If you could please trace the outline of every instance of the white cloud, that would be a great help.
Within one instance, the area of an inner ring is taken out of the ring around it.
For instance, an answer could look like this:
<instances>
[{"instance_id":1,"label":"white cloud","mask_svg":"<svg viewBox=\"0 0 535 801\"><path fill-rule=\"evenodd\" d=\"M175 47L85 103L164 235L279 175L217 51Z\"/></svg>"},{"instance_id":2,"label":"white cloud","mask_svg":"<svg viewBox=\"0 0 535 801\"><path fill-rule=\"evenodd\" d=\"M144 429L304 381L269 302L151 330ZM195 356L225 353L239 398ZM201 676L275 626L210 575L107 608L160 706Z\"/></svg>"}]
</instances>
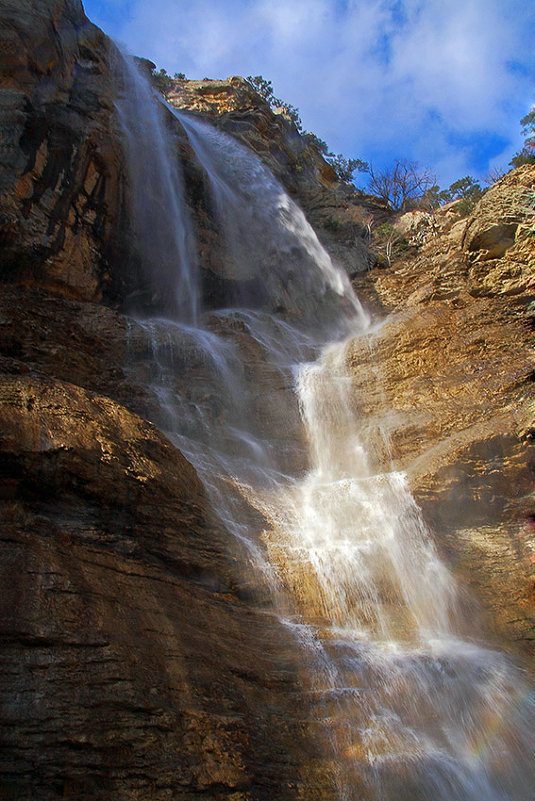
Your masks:
<instances>
[{"instance_id":1,"label":"white cloud","mask_svg":"<svg viewBox=\"0 0 535 801\"><path fill-rule=\"evenodd\" d=\"M436 0L269 0L178 0L132 0L128 18L117 33L133 52L148 57L171 72L183 71L190 77L226 77L231 74L261 74L272 81L276 94L299 108L305 127L318 133L337 153L386 161L400 155L415 158L437 169L443 184L469 172L481 161L471 140L480 137L481 147L489 149L489 158L497 158L496 150L506 150L506 163L518 145L518 120L531 106L535 95L533 47L535 21L528 4L520 0L463 0L462 4ZM96 0L85 0L89 15Z\"/></svg>"}]
</instances>

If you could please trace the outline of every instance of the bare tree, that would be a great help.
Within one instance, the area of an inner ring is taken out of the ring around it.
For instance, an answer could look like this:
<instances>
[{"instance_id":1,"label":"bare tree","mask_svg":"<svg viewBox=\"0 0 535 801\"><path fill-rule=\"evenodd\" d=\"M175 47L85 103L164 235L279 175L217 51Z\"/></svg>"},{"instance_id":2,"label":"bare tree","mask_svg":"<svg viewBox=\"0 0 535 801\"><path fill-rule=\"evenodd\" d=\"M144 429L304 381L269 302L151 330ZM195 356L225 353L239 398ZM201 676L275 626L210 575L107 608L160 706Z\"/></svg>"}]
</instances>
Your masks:
<instances>
[{"instance_id":1,"label":"bare tree","mask_svg":"<svg viewBox=\"0 0 535 801\"><path fill-rule=\"evenodd\" d=\"M367 191L380 197L395 211L404 210L416 206L428 189L435 184L436 179L428 169L420 168L417 163L404 160L397 160L392 168L376 171L370 163L369 169L370 181Z\"/></svg>"},{"instance_id":2,"label":"bare tree","mask_svg":"<svg viewBox=\"0 0 535 801\"><path fill-rule=\"evenodd\" d=\"M502 167L492 167L489 171L484 180L485 184L489 185L493 185L495 183L507 173L506 169Z\"/></svg>"}]
</instances>

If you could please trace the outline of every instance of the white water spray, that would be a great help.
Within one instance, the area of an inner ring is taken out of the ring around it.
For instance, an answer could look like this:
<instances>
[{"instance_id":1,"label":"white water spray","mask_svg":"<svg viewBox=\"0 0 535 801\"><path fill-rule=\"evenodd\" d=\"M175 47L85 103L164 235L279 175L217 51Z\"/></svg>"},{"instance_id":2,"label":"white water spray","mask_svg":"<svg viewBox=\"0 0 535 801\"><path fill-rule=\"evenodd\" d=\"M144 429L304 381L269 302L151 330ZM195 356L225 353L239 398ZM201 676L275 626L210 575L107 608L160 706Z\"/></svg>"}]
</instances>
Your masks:
<instances>
[{"instance_id":1,"label":"white water spray","mask_svg":"<svg viewBox=\"0 0 535 801\"><path fill-rule=\"evenodd\" d=\"M197 314L198 278L182 274L195 271L196 260L189 245L177 255L177 276L174 318L131 321L131 371L143 373L153 419L191 460L205 483L214 506L229 529L246 545L252 561L269 585L281 620L302 645L317 716L328 733L338 796L353 801L528 801L532 796L534 766L531 760L529 726L533 711L517 671L506 657L460 636L466 625L458 608L456 586L440 560L403 475L374 467L368 457L347 368L345 336L374 336L344 276L333 265L301 213L255 156L229 137L187 115L173 112L184 128L210 186L216 216L227 250L226 274L233 281L262 280L262 296L236 293L236 308ZM159 154L168 159L169 149L160 117L156 112L144 134L144 151L152 135ZM130 143L128 149L135 190L138 148ZM137 112L125 102L120 115L126 128ZM183 200L177 198L173 214L185 215ZM263 513L264 526L251 516L251 506ZM152 263L149 241L139 246ZM182 231L183 217L168 222ZM173 158L163 171L175 170ZM327 333L338 341L325 344Z\"/></svg>"},{"instance_id":2,"label":"white water spray","mask_svg":"<svg viewBox=\"0 0 535 801\"><path fill-rule=\"evenodd\" d=\"M158 306L168 314L189 323L197 323L199 312L198 271L190 217L184 199L184 189L180 163L175 153L176 145L166 128L162 117L163 109L154 99L154 94L147 81L141 77L132 59L118 54L119 63L116 68L122 79L123 87L116 106L120 124L125 134L126 153L130 172L131 212L135 230L136 242L143 268L146 286L142 298L132 299L132 305Z\"/></svg>"}]
</instances>

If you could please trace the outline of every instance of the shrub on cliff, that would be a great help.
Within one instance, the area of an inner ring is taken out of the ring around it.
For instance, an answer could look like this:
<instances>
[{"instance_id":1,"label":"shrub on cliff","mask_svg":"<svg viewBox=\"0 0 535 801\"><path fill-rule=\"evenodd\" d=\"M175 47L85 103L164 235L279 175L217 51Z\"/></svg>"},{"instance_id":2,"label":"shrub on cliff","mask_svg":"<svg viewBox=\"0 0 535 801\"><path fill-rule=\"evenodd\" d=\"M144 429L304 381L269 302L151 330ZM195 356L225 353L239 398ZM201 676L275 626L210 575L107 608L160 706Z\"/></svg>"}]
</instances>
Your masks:
<instances>
[{"instance_id":1,"label":"shrub on cliff","mask_svg":"<svg viewBox=\"0 0 535 801\"><path fill-rule=\"evenodd\" d=\"M405 211L417 208L430 188L435 185L435 178L427 168L420 168L418 164L404 159L396 160L392 167L383 169L376 169L370 164L368 171L370 175L368 191L382 199L393 211Z\"/></svg>"},{"instance_id":2,"label":"shrub on cliff","mask_svg":"<svg viewBox=\"0 0 535 801\"><path fill-rule=\"evenodd\" d=\"M400 256L409 246L407 239L390 223L386 222L377 226L373 232L373 240L377 266L381 267L389 267L393 260Z\"/></svg>"},{"instance_id":3,"label":"shrub on cliff","mask_svg":"<svg viewBox=\"0 0 535 801\"><path fill-rule=\"evenodd\" d=\"M531 164L535 163L535 105L531 111L520 120L522 128L522 133L525 138L523 149L513 156L510 165L514 167L518 167L524 164Z\"/></svg>"},{"instance_id":4,"label":"shrub on cliff","mask_svg":"<svg viewBox=\"0 0 535 801\"><path fill-rule=\"evenodd\" d=\"M344 181L351 182L353 173L357 171L367 171L369 167L368 163L358 159L347 159L343 155L330 152L326 142L313 133L304 130L298 109L275 96L271 81L265 79L260 75L246 77L249 82L257 92L267 101L271 108L284 108L286 113L294 123L298 131L305 139L308 144L315 147L318 151L333 168L338 177Z\"/></svg>"}]
</instances>

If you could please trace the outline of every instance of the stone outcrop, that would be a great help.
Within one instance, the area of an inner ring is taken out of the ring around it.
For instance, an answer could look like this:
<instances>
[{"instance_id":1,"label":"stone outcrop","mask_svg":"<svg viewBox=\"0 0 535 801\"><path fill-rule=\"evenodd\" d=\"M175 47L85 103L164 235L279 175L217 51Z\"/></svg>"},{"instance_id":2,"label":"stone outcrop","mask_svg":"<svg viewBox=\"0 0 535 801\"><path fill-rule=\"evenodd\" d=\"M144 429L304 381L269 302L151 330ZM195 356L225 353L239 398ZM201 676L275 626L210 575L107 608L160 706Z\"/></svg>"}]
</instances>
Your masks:
<instances>
[{"instance_id":1,"label":"stone outcrop","mask_svg":"<svg viewBox=\"0 0 535 801\"><path fill-rule=\"evenodd\" d=\"M0 313L0 349L3 355L0 385L0 536L2 588L0 635L3 656L0 677L2 758L0 762L0 796L6 799L88 799L267 798L278 792L291 799L313 780L319 798L329 780L304 719L295 642L274 617L260 610L263 589L247 570L248 559L212 512L193 468L153 425L127 409L141 403L135 384L126 381L121 365L126 343L124 317L105 306L67 299L39 288L3 285Z\"/></svg>"},{"instance_id":2,"label":"stone outcrop","mask_svg":"<svg viewBox=\"0 0 535 801\"><path fill-rule=\"evenodd\" d=\"M366 341L355 340L349 354L357 400L371 421L370 432L383 465L392 459L395 468L407 470L415 495L435 531L437 544L453 568L481 600L487 619L508 647L516 647L532 664L535 653L535 552L532 442L535 418L533 395L533 332L535 289L534 167L526 166L508 174L487 191L468 219L459 219L451 205L432 214L404 215L400 229L409 238L419 230L423 235L387 269L374 269L356 285L360 296L371 306L389 313L380 329Z\"/></svg>"},{"instance_id":3,"label":"stone outcrop","mask_svg":"<svg viewBox=\"0 0 535 801\"><path fill-rule=\"evenodd\" d=\"M270 610L266 590L249 569L248 557L212 510L193 467L149 421L152 414L142 381L143 358L126 370L126 356L137 345L123 311L134 295L147 297L132 241L128 177L115 109L118 85L108 66L118 55L109 40L86 19L79 0L1 0L0 49L0 243L2 247L0 313L0 536L2 582L0 694L0 797L7 801L216 799L234 801L274 798L317 800L335 795L324 727L310 720L308 687L296 641ZM507 176L490 191L467 222L446 211L405 260L360 276L359 289L371 305L392 313L366 344L356 339L349 352L357 397L381 452L409 474L418 499L436 530L438 545L482 600L503 641L533 650L533 511L528 448L533 436L530 339L533 263L529 189L534 172L529 167ZM281 111L275 114L243 78L225 81L179 82L171 102L205 116L255 150L303 207L329 250L355 276L372 263L367 248L371 226L386 217L384 206L337 181L331 168ZM229 291L207 205L204 178L183 135L177 131L188 196L202 247L203 293L210 309L222 305ZM281 448L300 425L280 373L275 390L267 387L262 348L243 332L236 340L256 386L252 404L271 391L275 434ZM288 471L302 469L302 452L287 452ZM252 526L263 527L257 511L248 509ZM385 432L392 443L388 455L383 445ZM370 369L369 344L378 358Z\"/></svg>"},{"instance_id":4,"label":"stone outcrop","mask_svg":"<svg viewBox=\"0 0 535 801\"><path fill-rule=\"evenodd\" d=\"M125 227L129 224L122 218L124 173L112 118L114 93L109 74L110 41L86 19L80 2L20 2L16 0L2 0L2 24L0 28L0 66L2 77L0 97L2 184L0 188L0 217L4 278L46 286L74 298L97 300L113 291L110 267L125 257Z\"/></svg>"},{"instance_id":5,"label":"stone outcrop","mask_svg":"<svg viewBox=\"0 0 535 801\"><path fill-rule=\"evenodd\" d=\"M86 19L78 0L2 0L0 121L2 286L0 301L0 533L2 588L0 619L2 662L0 669L0 798L21 801L71 799L141 799L302 797L325 795L332 781L320 757L319 734L308 731L297 643L274 615L265 612L266 593L248 569L249 559L211 509L194 468L147 419L142 388L123 368L129 343L127 319L118 311L138 288L128 212L128 184L114 107L117 85L108 65L117 54L108 39ZM187 181L203 195L197 172L192 166Z\"/></svg>"},{"instance_id":6,"label":"stone outcrop","mask_svg":"<svg viewBox=\"0 0 535 801\"><path fill-rule=\"evenodd\" d=\"M168 97L169 102L180 109L208 116L211 122L240 140L258 155L305 212L323 244L333 257L352 276L367 269L370 263L368 245L372 218L379 220L386 216L386 209L378 199L356 191L352 185L338 179L332 165L326 161L311 140L300 134L284 107L272 109L266 100L244 78L233 76L224 81L175 81Z\"/></svg>"}]
</instances>

